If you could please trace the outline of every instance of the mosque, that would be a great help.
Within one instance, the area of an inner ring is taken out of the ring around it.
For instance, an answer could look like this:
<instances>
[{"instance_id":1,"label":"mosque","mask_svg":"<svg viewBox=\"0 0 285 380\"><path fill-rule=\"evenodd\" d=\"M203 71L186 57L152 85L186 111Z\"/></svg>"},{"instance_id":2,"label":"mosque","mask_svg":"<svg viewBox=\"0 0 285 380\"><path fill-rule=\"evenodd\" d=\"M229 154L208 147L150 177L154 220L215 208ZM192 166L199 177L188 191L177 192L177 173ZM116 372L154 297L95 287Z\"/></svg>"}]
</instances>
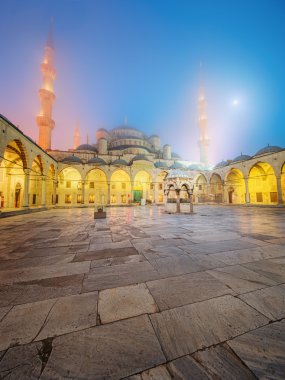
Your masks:
<instances>
[{"instance_id":1,"label":"mosque","mask_svg":"<svg viewBox=\"0 0 285 380\"><path fill-rule=\"evenodd\" d=\"M167 202L165 191L165 179L171 170L178 170L193 181L193 203L226 204L285 205L285 150L278 146L268 146L261 149L253 156L241 155L231 160L220 162L213 169L209 167L208 156L209 142L206 102L204 91L200 89L198 100L198 117L200 162L195 164L184 160L177 154L173 152L170 145L161 146L160 137L156 135L148 136L126 123L111 130L102 129L96 130L96 144L81 144L79 129L75 130L73 147L67 151L52 150L52 131L55 127L55 122L52 117L52 113L55 96L53 87L56 76L54 65L54 45L50 34L46 44L41 69L43 81L39 91L40 111L36 119L39 132L38 145L4 116L0 115L0 211L19 209L35 209L51 207L85 207L97 205L130 205L143 203L161 205ZM174 193L173 197L188 198L182 191L179 196Z\"/></svg>"}]
</instances>

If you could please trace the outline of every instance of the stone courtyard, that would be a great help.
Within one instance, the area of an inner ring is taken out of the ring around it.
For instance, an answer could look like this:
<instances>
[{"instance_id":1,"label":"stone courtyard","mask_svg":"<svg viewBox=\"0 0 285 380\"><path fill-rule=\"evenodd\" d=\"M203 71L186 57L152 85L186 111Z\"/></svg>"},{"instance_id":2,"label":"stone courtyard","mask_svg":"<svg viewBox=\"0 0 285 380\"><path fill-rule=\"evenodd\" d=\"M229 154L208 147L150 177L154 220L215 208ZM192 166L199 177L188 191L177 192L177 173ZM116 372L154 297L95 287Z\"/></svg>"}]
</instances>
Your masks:
<instances>
[{"instance_id":1,"label":"stone courtyard","mask_svg":"<svg viewBox=\"0 0 285 380\"><path fill-rule=\"evenodd\" d=\"M0 220L0 379L126 379L139 380L174 379L285 379L285 209L217 206L196 206L194 215L177 215L164 213L163 207L146 207L108 208L106 220L93 220L93 209L59 209L17 216Z\"/></svg>"}]
</instances>

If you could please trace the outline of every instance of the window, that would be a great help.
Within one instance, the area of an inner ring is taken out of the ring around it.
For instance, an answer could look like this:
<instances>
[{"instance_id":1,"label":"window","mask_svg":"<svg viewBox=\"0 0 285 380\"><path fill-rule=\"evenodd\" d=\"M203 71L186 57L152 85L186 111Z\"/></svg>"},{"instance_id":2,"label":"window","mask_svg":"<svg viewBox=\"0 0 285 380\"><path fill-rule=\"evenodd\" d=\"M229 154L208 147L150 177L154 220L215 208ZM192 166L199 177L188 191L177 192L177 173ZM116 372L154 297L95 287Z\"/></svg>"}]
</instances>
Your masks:
<instances>
[{"instance_id":1,"label":"window","mask_svg":"<svg viewBox=\"0 0 285 380\"><path fill-rule=\"evenodd\" d=\"M121 203L126 203L126 194L122 194L124 195L121 195Z\"/></svg>"},{"instance_id":2,"label":"window","mask_svg":"<svg viewBox=\"0 0 285 380\"><path fill-rule=\"evenodd\" d=\"M126 188L126 183L122 183L122 189L125 190Z\"/></svg>"},{"instance_id":3,"label":"window","mask_svg":"<svg viewBox=\"0 0 285 380\"><path fill-rule=\"evenodd\" d=\"M162 190L163 188L162 183L160 183L159 186L159 190Z\"/></svg>"},{"instance_id":4,"label":"window","mask_svg":"<svg viewBox=\"0 0 285 380\"><path fill-rule=\"evenodd\" d=\"M270 201L273 202L277 202L278 201L277 196L277 192L270 192Z\"/></svg>"},{"instance_id":5,"label":"window","mask_svg":"<svg viewBox=\"0 0 285 380\"><path fill-rule=\"evenodd\" d=\"M80 190L82 189L82 183L80 180L77 184L77 189Z\"/></svg>"},{"instance_id":6,"label":"window","mask_svg":"<svg viewBox=\"0 0 285 380\"><path fill-rule=\"evenodd\" d=\"M65 202L66 204L70 204L71 202L71 194L66 194L65 197Z\"/></svg>"},{"instance_id":7,"label":"window","mask_svg":"<svg viewBox=\"0 0 285 380\"><path fill-rule=\"evenodd\" d=\"M260 191L259 193L256 193L256 201L259 202L263 202L263 195Z\"/></svg>"},{"instance_id":8,"label":"window","mask_svg":"<svg viewBox=\"0 0 285 380\"><path fill-rule=\"evenodd\" d=\"M89 203L94 203L95 201L95 195L93 194L89 194Z\"/></svg>"},{"instance_id":9,"label":"window","mask_svg":"<svg viewBox=\"0 0 285 380\"><path fill-rule=\"evenodd\" d=\"M198 185L199 190L202 190L202 185Z\"/></svg>"},{"instance_id":10,"label":"window","mask_svg":"<svg viewBox=\"0 0 285 380\"><path fill-rule=\"evenodd\" d=\"M71 181L66 181L66 188L71 188Z\"/></svg>"},{"instance_id":11,"label":"window","mask_svg":"<svg viewBox=\"0 0 285 380\"><path fill-rule=\"evenodd\" d=\"M111 187L112 189L116 189L116 184L112 184Z\"/></svg>"},{"instance_id":12,"label":"window","mask_svg":"<svg viewBox=\"0 0 285 380\"><path fill-rule=\"evenodd\" d=\"M113 193L111 196L111 203L116 203L116 197Z\"/></svg>"},{"instance_id":13,"label":"window","mask_svg":"<svg viewBox=\"0 0 285 380\"><path fill-rule=\"evenodd\" d=\"M81 194L77 194L77 202L78 204L82 202L82 195Z\"/></svg>"},{"instance_id":14,"label":"window","mask_svg":"<svg viewBox=\"0 0 285 380\"><path fill-rule=\"evenodd\" d=\"M90 182L89 184L89 188L92 189L94 189L94 182Z\"/></svg>"},{"instance_id":15,"label":"window","mask_svg":"<svg viewBox=\"0 0 285 380\"><path fill-rule=\"evenodd\" d=\"M154 184L152 182L150 185L150 189L153 190L154 188Z\"/></svg>"},{"instance_id":16,"label":"window","mask_svg":"<svg viewBox=\"0 0 285 380\"><path fill-rule=\"evenodd\" d=\"M163 202L163 196L161 193L158 197L158 202L161 203Z\"/></svg>"},{"instance_id":17,"label":"window","mask_svg":"<svg viewBox=\"0 0 285 380\"><path fill-rule=\"evenodd\" d=\"M36 203L36 194L33 194L32 200L32 204L35 205Z\"/></svg>"}]
</instances>

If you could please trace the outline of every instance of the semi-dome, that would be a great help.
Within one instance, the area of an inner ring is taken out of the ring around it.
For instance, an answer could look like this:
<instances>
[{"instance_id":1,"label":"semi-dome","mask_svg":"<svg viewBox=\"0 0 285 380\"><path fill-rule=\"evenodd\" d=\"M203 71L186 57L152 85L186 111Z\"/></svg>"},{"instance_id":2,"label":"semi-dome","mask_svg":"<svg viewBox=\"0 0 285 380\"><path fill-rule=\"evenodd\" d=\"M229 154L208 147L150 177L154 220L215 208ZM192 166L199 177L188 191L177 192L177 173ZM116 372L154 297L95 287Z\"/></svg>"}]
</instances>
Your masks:
<instances>
[{"instance_id":1,"label":"semi-dome","mask_svg":"<svg viewBox=\"0 0 285 380\"><path fill-rule=\"evenodd\" d=\"M174 170L170 170L167 176L168 179L175 178L189 178L189 175L185 172L179 169L172 169Z\"/></svg>"},{"instance_id":2,"label":"semi-dome","mask_svg":"<svg viewBox=\"0 0 285 380\"><path fill-rule=\"evenodd\" d=\"M214 168L217 169L215 168L220 168L224 167L228 165L228 162L226 161L222 161L218 163Z\"/></svg>"},{"instance_id":3,"label":"semi-dome","mask_svg":"<svg viewBox=\"0 0 285 380\"><path fill-rule=\"evenodd\" d=\"M269 145L257 151L255 155L256 156L263 154L270 153L275 153L280 151L283 150L281 147L277 146L271 146Z\"/></svg>"},{"instance_id":4,"label":"semi-dome","mask_svg":"<svg viewBox=\"0 0 285 380\"><path fill-rule=\"evenodd\" d=\"M132 160L132 162L141 160L148 161L150 160L144 155L142 154L138 155L136 155Z\"/></svg>"},{"instance_id":5,"label":"semi-dome","mask_svg":"<svg viewBox=\"0 0 285 380\"><path fill-rule=\"evenodd\" d=\"M88 164L104 165L106 165L106 162L102 159L98 157L93 157L95 158L91 158L88 162Z\"/></svg>"},{"instance_id":6,"label":"semi-dome","mask_svg":"<svg viewBox=\"0 0 285 380\"><path fill-rule=\"evenodd\" d=\"M111 165L120 166L128 166L128 164L125 160L119 159L117 159L111 163Z\"/></svg>"},{"instance_id":7,"label":"semi-dome","mask_svg":"<svg viewBox=\"0 0 285 380\"><path fill-rule=\"evenodd\" d=\"M97 152L97 150L95 146L88 144L83 144L79 145L76 149L77 150L82 150L80 151L85 150L95 152Z\"/></svg>"},{"instance_id":8,"label":"semi-dome","mask_svg":"<svg viewBox=\"0 0 285 380\"><path fill-rule=\"evenodd\" d=\"M185 168L184 165L178 162L176 162L170 166L170 169L183 169Z\"/></svg>"},{"instance_id":9,"label":"semi-dome","mask_svg":"<svg viewBox=\"0 0 285 380\"><path fill-rule=\"evenodd\" d=\"M69 163L79 163L81 164L82 162L80 158L76 156L66 156L68 157L64 157L62 161L62 162Z\"/></svg>"},{"instance_id":10,"label":"semi-dome","mask_svg":"<svg viewBox=\"0 0 285 380\"><path fill-rule=\"evenodd\" d=\"M248 155L244 155L242 154L234 158L233 162L236 162L243 161L247 160L251 158L252 157Z\"/></svg>"},{"instance_id":11,"label":"semi-dome","mask_svg":"<svg viewBox=\"0 0 285 380\"><path fill-rule=\"evenodd\" d=\"M157 162L155 162L154 165L156 168L168 168L168 166L165 162L159 161Z\"/></svg>"}]
</instances>

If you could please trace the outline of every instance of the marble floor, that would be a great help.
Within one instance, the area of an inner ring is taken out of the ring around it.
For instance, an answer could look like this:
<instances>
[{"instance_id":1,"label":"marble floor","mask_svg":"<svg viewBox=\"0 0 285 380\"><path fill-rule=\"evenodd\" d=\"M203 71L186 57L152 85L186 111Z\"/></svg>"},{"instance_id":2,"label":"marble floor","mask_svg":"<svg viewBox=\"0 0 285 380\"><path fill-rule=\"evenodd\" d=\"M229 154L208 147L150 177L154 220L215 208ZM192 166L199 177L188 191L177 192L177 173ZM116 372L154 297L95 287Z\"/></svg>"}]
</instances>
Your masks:
<instances>
[{"instance_id":1,"label":"marble floor","mask_svg":"<svg viewBox=\"0 0 285 380\"><path fill-rule=\"evenodd\" d=\"M207 206L196 206L194 215L173 215L165 213L163 207L120 207L107 209L107 219L94 221L92 209L58 209L0 219L0 379L120 379L138 380L203 379L285 379L285 208Z\"/></svg>"}]
</instances>

